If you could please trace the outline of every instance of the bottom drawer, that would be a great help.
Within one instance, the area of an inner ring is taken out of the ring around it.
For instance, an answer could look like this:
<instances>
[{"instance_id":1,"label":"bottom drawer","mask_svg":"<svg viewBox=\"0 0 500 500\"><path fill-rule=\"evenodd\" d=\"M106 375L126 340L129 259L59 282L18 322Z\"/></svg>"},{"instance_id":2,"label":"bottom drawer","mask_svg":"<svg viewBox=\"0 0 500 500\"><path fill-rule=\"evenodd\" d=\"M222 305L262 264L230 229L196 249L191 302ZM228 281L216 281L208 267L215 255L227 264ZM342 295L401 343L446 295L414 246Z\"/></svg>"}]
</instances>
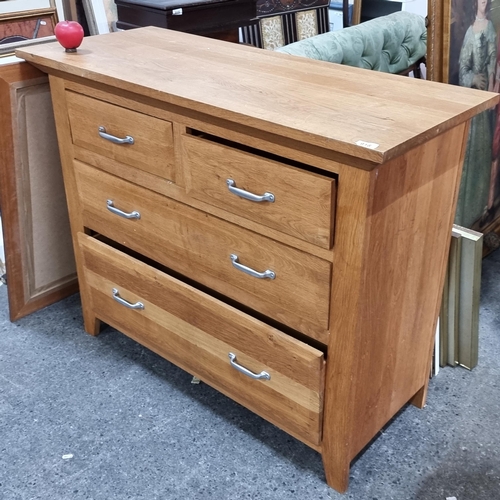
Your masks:
<instances>
[{"instance_id":1,"label":"bottom drawer","mask_svg":"<svg viewBox=\"0 0 500 500\"><path fill-rule=\"evenodd\" d=\"M89 289L93 311L97 317L184 369L312 447L317 448L321 440L324 374L324 360L323 353L244 313L98 240L80 233L79 244L83 260L85 286ZM135 310L126 305L140 303Z\"/></svg>"}]
</instances>

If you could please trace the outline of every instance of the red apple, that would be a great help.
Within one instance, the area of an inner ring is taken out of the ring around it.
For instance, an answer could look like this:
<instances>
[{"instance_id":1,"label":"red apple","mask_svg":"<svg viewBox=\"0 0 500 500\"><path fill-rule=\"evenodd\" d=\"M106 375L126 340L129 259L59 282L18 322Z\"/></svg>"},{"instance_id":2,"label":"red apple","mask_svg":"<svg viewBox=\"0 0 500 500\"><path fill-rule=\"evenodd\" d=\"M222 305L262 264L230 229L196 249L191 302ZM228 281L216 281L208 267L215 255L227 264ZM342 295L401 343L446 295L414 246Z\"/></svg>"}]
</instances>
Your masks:
<instances>
[{"instance_id":1,"label":"red apple","mask_svg":"<svg viewBox=\"0 0 500 500\"><path fill-rule=\"evenodd\" d=\"M78 22L74 21L62 21L58 22L54 30L54 33L59 43L68 51L76 51L76 48L80 46L84 36L84 32L82 26Z\"/></svg>"}]
</instances>

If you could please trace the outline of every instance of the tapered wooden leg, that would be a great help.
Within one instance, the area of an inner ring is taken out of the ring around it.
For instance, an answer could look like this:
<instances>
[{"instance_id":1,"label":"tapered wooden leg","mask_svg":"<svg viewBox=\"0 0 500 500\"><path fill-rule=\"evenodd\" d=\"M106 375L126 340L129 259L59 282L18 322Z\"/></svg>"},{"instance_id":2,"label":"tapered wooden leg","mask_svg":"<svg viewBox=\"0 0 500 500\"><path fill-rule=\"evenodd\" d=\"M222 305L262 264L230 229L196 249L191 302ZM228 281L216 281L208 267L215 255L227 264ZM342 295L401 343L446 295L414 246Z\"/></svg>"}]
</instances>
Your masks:
<instances>
[{"instance_id":1,"label":"tapered wooden leg","mask_svg":"<svg viewBox=\"0 0 500 500\"><path fill-rule=\"evenodd\" d=\"M426 383L424 385L413 397L410 401L410 403L420 409L423 409L425 405L427 396L429 380L429 378Z\"/></svg>"},{"instance_id":2,"label":"tapered wooden leg","mask_svg":"<svg viewBox=\"0 0 500 500\"><path fill-rule=\"evenodd\" d=\"M90 289L85 280L83 261L83 256L78 246L78 239L74 237L75 255L75 259L78 271L78 277L80 292L80 296L82 308L82 312L84 324L84 328L87 333L93 336L97 336L101 330L101 322L95 315L91 296L89 291Z\"/></svg>"},{"instance_id":3,"label":"tapered wooden leg","mask_svg":"<svg viewBox=\"0 0 500 500\"><path fill-rule=\"evenodd\" d=\"M85 331L95 337L100 332L101 322L96 317L93 311L91 298L84 280L84 272L83 258L80 252L77 236L80 232L84 233L88 232L83 220L83 212L80 202L73 164L74 154L66 100L65 82L60 78L51 75L49 78L56 124L58 141L69 213L78 278L81 297Z\"/></svg>"},{"instance_id":4,"label":"tapered wooden leg","mask_svg":"<svg viewBox=\"0 0 500 500\"><path fill-rule=\"evenodd\" d=\"M83 314L84 320L84 328L86 332L93 336L97 336L101 330L101 322L90 309L86 313L84 308Z\"/></svg>"},{"instance_id":5,"label":"tapered wooden leg","mask_svg":"<svg viewBox=\"0 0 500 500\"><path fill-rule=\"evenodd\" d=\"M350 465L350 461L344 458L328 456L328 454L323 453L322 457L327 484L332 488L341 493L347 492L349 481Z\"/></svg>"}]
</instances>

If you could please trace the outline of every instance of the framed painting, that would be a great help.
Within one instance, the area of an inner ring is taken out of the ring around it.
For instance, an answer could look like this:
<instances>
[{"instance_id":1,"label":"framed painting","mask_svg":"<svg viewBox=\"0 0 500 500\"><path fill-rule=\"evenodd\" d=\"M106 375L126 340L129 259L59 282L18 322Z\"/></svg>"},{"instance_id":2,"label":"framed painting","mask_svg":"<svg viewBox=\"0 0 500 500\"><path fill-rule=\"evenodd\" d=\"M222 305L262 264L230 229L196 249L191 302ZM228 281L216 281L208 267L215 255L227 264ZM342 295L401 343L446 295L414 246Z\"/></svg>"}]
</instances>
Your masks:
<instances>
[{"instance_id":1,"label":"framed painting","mask_svg":"<svg viewBox=\"0 0 500 500\"><path fill-rule=\"evenodd\" d=\"M428 70L431 79L455 85L496 92L500 92L500 0L430 0L428 17L429 21ZM455 220L458 225L484 233L484 255L500 247L500 106L474 117L471 121Z\"/></svg>"}]
</instances>

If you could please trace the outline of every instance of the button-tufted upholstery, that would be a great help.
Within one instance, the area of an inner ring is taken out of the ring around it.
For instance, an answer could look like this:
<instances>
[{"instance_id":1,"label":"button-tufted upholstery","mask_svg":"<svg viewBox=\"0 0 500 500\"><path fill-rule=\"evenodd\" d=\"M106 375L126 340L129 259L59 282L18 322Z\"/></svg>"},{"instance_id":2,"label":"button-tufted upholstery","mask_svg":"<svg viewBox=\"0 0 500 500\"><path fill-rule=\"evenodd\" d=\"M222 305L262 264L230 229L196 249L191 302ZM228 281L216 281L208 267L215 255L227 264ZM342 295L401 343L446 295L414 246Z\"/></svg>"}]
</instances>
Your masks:
<instances>
[{"instance_id":1,"label":"button-tufted upholstery","mask_svg":"<svg viewBox=\"0 0 500 500\"><path fill-rule=\"evenodd\" d=\"M379 17L352 27L311 37L277 49L276 51L314 59L385 72L394 73L400 73L405 71L426 55L427 41L427 35L424 17L419 15L402 11L385 16Z\"/></svg>"}]
</instances>

